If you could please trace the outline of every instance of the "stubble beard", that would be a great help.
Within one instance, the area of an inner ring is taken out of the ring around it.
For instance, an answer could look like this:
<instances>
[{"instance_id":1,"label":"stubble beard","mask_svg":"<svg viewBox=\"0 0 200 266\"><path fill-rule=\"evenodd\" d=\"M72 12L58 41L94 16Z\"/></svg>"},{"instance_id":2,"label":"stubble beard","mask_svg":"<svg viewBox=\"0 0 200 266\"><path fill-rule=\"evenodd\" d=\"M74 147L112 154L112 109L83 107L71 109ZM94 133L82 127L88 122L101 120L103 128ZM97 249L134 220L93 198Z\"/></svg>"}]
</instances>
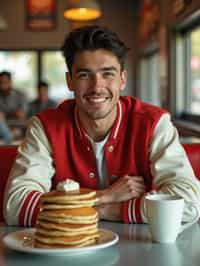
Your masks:
<instances>
[{"instance_id":1,"label":"stubble beard","mask_svg":"<svg viewBox=\"0 0 200 266\"><path fill-rule=\"evenodd\" d=\"M114 103L114 105L113 103L111 107L110 105L110 108L104 113L97 111L96 112L92 111L91 112L88 110L83 110L85 114L89 119L94 120L100 120L105 118L109 116L114 110L117 104L118 103Z\"/></svg>"}]
</instances>

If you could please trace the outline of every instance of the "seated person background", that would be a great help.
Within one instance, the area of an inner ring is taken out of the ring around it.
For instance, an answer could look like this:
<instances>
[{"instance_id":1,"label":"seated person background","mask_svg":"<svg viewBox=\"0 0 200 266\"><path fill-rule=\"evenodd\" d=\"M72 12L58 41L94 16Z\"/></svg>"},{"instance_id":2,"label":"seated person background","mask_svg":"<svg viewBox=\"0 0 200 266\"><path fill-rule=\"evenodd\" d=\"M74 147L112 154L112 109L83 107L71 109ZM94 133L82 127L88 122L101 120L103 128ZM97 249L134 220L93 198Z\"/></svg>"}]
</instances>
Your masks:
<instances>
[{"instance_id":1,"label":"seated person background","mask_svg":"<svg viewBox=\"0 0 200 266\"><path fill-rule=\"evenodd\" d=\"M6 71L2 71L1 73L0 71L0 112L4 113L6 119L24 119L26 118L27 106L28 103L25 95L21 92L17 90L12 87L12 77L10 72Z\"/></svg>"},{"instance_id":2,"label":"seated person background","mask_svg":"<svg viewBox=\"0 0 200 266\"><path fill-rule=\"evenodd\" d=\"M195 177L191 166L180 142L177 131L171 121L170 115L166 110L141 101L137 98L126 96L120 97L120 92L125 89L127 77L125 66L125 59L128 49L115 33L101 26L88 26L72 31L67 37L63 46L63 52L69 71L66 75L68 86L74 93L76 99L66 100L55 109L48 109L31 118L23 144L18 149L17 159L10 174L4 195L4 216L7 223L11 225L31 226L35 224L40 204L40 198L42 194L56 188L57 183L69 177L79 182L81 187L86 187L97 190L99 200L97 208L101 219L131 223L147 223L147 216L144 198L146 193L168 193L184 197L185 203L183 221L189 221L197 215L186 202L193 201L200 204L200 183Z\"/></svg>"},{"instance_id":3,"label":"seated person background","mask_svg":"<svg viewBox=\"0 0 200 266\"><path fill-rule=\"evenodd\" d=\"M4 114L1 111L0 113L0 140L4 141L3 142L3 144L10 144L13 138L13 137L12 133L5 120Z\"/></svg>"},{"instance_id":4,"label":"seated person background","mask_svg":"<svg viewBox=\"0 0 200 266\"><path fill-rule=\"evenodd\" d=\"M28 116L30 117L38 113L43 110L48 108L55 107L57 103L51 99L50 99L48 94L49 86L47 82L41 81L38 85L38 97L33 101L29 104L28 112Z\"/></svg>"}]
</instances>

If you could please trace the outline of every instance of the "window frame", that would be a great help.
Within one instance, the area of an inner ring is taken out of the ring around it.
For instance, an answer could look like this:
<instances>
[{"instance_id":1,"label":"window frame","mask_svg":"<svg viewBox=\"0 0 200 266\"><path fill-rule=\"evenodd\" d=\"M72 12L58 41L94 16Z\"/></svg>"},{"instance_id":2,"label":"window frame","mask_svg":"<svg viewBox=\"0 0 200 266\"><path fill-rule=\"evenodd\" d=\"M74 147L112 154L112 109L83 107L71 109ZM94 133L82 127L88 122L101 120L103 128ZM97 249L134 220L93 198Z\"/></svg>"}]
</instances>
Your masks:
<instances>
[{"instance_id":1,"label":"window frame","mask_svg":"<svg viewBox=\"0 0 200 266\"><path fill-rule=\"evenodd\" d=\"M138 71L137 88L138 86L137 96L141 99L152 104L155 104L161 107L162 103L161 95L155 95L160 91L160 84L159 86L160 80L160 73L158 73L159 78L158 79L158 92L157 91L148 91L144 92L144 88L143 87L152 82L152 83L156 84L156 81L152 80L152 75L153 71L158 72L153 68L150 69L150 65L158 60L158 64L159 62L160 55L159 51L159 48L157 47L153 49L144 51L144 52L140 54L138 67ZM142 66L146 74L147 78L146 80L143 80L142 73ZM157 103L153 102L152 101L152 100L155 101L156 99ZM159 99L159 104L158 101L158 97ZM153 66L156 67L156 65Z\"/></svg>"},{"instance_id":2,"label":"window frame","mask_svg":"<svg viewBox=\"0 0 200 266\"><path fill-rule=\"evenodd\" d=\"M191 51L191 45L190 38L191 32L200 27L200 10L197 11L176 25L172 28L171 47L171 62L170 66L171 72L170 70L171 82L171 96L170 100L172 104L172 112L176 120L177 119L184 120L189 122L196 123L200 123L200 114L194 114L189 111L189 107L191 102L192 94L190 89L189 89L191 85L190 64L187 63L190 61ZM183 61L181 70L182 74L181 78L182 80L181 86L177 81L179 77L180 80L179 72L178 74L177 67L178 60L177 55L179 54L183 55L186 51L185 57L181 57ZM177 50L177 43L178 39L182 39L182 45L181 49L184 50L181 52ZM186 96L181 98L181 94Z\"/></svg>"}]
</instances>

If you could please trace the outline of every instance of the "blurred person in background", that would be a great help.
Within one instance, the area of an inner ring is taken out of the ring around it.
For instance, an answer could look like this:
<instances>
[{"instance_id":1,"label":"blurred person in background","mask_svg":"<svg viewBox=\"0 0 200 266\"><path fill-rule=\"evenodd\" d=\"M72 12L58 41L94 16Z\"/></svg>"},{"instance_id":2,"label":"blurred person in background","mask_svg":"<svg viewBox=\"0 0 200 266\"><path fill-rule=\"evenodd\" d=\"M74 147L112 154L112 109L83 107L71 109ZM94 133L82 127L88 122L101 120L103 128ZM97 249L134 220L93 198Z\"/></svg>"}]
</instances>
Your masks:
<instances>
[{"instance_id":1,"label":"blurred person in background","mask_svg":"<svg viewBox=\"0 0 200 266\"><path fill-rule=\"evenodd\" d=\"M0 140L3 141L3 144L10 144L13 138L12 133L5 120L4 114L1 111L0 113Z\"/></svg>"},{"instance_id":2,"label":"blurred person in background","mask_svg":"<svg viewBox=\"0 0 200 266\"><path fill-rule=\"evenodd\" d=\"M6 119L25 119L28 105L27 99L23 93L17 90L12 87L12 76L10 72L6 71L2 71L1 73L0 71L0 110L4 115Z\"/></svg>"},{"instance_id":3,"label":"blurred person in background","mask_svg":"<svg viewBox=\"0 0 200 266\"><path fill-rule=\"evenodd\" d=\"M58 104L55 101L49 98L49 85L47 82L41 81L40 81L38 85L38 97L33 101L29 104L28 112L28 116L30 117L36 114L45 109L54 107Z\"/></svg>"},{"instance_id":4,"label":"blurred person in background","mask_svg":"<svg viewBox=\"0 0 200 266\"><path fill-rule=\"evenodd\" d=\"M2 71L1 73L0 71L0 104L1 130L1 134L0 135L7 143L10 142L12 134L14 139L21 139L25 133L28 102L26 97L23 93L18 90L14 89L12 83L12 76L10 72L6 71Z\"/></svg>"}]
</instances>

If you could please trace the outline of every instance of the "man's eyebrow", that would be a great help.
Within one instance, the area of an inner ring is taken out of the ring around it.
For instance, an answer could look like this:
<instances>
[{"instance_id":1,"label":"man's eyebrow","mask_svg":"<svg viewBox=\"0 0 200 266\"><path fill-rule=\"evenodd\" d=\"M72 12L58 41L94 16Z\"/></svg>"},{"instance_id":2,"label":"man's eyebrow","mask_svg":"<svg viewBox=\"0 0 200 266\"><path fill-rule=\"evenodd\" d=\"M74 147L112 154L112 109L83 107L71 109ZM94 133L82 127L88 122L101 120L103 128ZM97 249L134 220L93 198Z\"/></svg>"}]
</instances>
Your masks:
<instances>
[{"instance_id":1,"label":"man's eyebrow","mask_svg":"<svg viewBox=\"0 0 200 266\"><path fill-rule=\"evenodd\" d=\"M111 67L104 67L99 70L103 71L113 71L117 72L117 68L113 66L109 66Z\"/></svg>"},{"instance_id":2,"label":"man's eyebrow","mask_svg":"<svg viewBox=\"0 0 200 266\"><path fill-rule=\"evenodd\" d=\"M87 68L77 68L75 72L75 73L84 72L91 72L91 70Z\"/></svg>"},{"instance_id":3,"label":"man's eyebrow","mask_svg":"<svg viewBox=\"0 0 200 266\"><path fill-rule=\"evenodd\" d=\"M97 72L102 71L113 71L117 72L117 68L113 66L108 66L110 67L104 67L100 68ZM77 68L75 72L77 73L84 72L92 72L92 70L88 68Z\"/></svg>"}]
</instances>

